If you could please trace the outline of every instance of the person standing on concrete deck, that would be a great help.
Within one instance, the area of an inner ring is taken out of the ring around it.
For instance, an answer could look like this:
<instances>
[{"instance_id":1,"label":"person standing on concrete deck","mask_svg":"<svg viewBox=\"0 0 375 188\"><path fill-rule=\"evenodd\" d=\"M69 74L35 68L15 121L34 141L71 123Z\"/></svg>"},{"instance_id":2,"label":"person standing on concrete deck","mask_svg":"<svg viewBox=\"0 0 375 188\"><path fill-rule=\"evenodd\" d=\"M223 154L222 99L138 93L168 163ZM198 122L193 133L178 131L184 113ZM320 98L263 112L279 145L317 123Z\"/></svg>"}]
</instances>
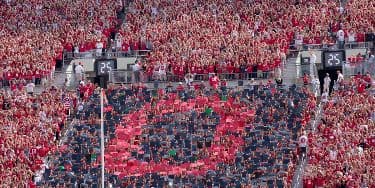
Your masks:
<instances>
[{"instance_id":1,"label":"person standing on concrete deck","mask_svg":"<svg viewBox=\"0 0 375 188\"><path fill-rule=\"evenodd\" d=\"M315 53L314 52L310 52L310 76L313 80L313 77L315 77L316 69L317 57Z\"/></svg>"},{"instance_id":2,"label":"person standing on concrete deck","mask_svg":"<svg viewBox=\"0 0 375 188\"><path fill-rule=\"evenodd\" d=\"M83 80L84 69L81 62L79 62L79 64L75 67L74 71L75 69L75 81L78 82L82 80Z\"/></svg>"},{"instance_id":3,"label":"person standing on concrete deck","mask_svg":"<svg viewBox=\"0 0 375 188\"><path fill-rule=\"evenodd\" d=\"M320 84L319 78L314 76L313 77L312 82L313 90L315 97L319 96Z\"/></svg>"},{"instance_id":4,"label":"person standing on concrete deck","mask_svg":"<svg viewBox=\"0 0 375 188\"><path fill-rule=\"evenodd\" d=\"M331 79L328 73L327 73L325 78L324 79L323 88L323 92L325 92L329 93L329 88L331 83Z\"/></svg>"}]
</instances>

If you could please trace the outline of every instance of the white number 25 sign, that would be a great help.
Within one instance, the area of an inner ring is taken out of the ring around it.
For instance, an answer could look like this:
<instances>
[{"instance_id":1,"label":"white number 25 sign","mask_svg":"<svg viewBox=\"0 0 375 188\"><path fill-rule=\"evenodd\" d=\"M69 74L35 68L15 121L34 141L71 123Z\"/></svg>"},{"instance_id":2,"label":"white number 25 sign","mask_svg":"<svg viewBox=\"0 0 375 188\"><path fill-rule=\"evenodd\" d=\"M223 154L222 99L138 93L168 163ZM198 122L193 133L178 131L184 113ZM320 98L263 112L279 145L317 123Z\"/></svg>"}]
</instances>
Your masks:
<instances>
[{"instance_id":1,"label":"white number 25 sign","mask_svg":"<svg viewBox=\"0 0 375 188\"><path fill-rule=\"evenodd\" d=\"M107 72L111 72L112 71L111 62L101 62L100 65L100 72L103 73L103 74Z\"/></svg>"},{"instance_id":2,"label":"white number 25 sign","mask_svg":"<svg viewBox=\"0 0 375 188\"><path fill-rule=\"evenodd\" d=\"M334 54L328 54L327 62L329 66L339 66L341 64L340 55L341 54L338 53Z\"/></svg>"}]
</instances>

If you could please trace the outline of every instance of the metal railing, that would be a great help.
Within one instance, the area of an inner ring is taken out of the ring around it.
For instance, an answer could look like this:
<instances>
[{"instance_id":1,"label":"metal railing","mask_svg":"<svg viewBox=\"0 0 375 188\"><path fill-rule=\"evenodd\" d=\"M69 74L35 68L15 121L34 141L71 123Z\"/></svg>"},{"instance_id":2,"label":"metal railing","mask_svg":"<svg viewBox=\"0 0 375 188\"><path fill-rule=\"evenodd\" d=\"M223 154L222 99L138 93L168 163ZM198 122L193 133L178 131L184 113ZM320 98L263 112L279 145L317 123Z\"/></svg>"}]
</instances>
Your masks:
<instances>
[{"instance_id":1,"label":"metal railing","mask_svg":"<svg viewBox=\"0 0 375 188\"><path fill-rule=\"evenodd\" d=\"M115 57L119 58L126 57L131 57L142 58L147 56L147 54L152 50L141 50L117 51L115 50L99 52L98 53L96 49L85 52L72 52L64 51L63 54L63 60L66 64L66 60L77 59L93 58L104 57L112 58ZM289 52L295 52L303 50L319 50L334 49L338 49L340 44L336 43L330 43L328 44L295 44L289 45ZM346 49L361 48L361 49L373 47L373 42L345 42L343 47Z\"/></svg>"},{"instance_id":2,"label":"metal railing","mask_svg":"<svg viewBox=\"0 0 375 188\"><path fill-rule=\"evenodd\" d=\"M64 59L80 59L91 58L106 57L110 58L115 57L119 58L126 57L145 57L151 51L149 50L145 50L127 51L129 52L121 51L110 51L98 53L96 50L89 50L91 51L83 52L74 53L76 52L70 52L64 51Z\"/></svg>"},{"instance_id":3,"label":"metal railing","mask_svg":"<svg viewBox=\"0 0 375 188\"><path fill-rule=\"evenodd\" d=\"M87 58L108 57L144 57L152 50L140 50L118 51L111 51L99 52L99 53L95 50L89 50L91 51L83 52L70 52L64 51L64 59L82 59ZM295 44L289 45L289 51L293 52L294 51L306 50L311 49L318 50L335 49L339 48L337 43L329 43L327 44ZM344 47L345 49L362 48L368 48L372 47L372 42L345 42Z\"/></svg>"},{"instance_id":4,"label":"metal railing","mask_svg":"<svg viewBox=\"0 0 375 188\"><path fill-rule=\"evenodd\" d=\"M369 73L373 78L375 75L375 58L368 58L370 59L362 60L364 61L354 63L346 62L343 67L343 74L346 76L344 77L349 77L355 75L359 73L363 75Z\"/></svg>"},{"instance_id":5,"label":"metal railing","mask_svg":"<svg viewBox=\"0 0 375 188\"><path fill-rule=\"evenodd\" d=\"M303 44L299 45L297 44L293 44L289 46L290 51L310 50L319 50L334 49L338 49L339 47L337 43L329 43L327 44ZM361 48L361 49L370 48L372 44L372 42L345 42L344 45L344 49L348 49Z\"/></svg>"},{"instance_id":6,"label":"metal railing","mask_svg":"<svg viewBox=\"0 0 375 188\"><path fill-rule=\"evenodd\" d=\"M167 75L157 75L159 74L148 75L143 72L139 72L139 77L132 71L120 70L113 71L109 78L111 83L131 83L142 82L146 83L159 82L185 82L185 76L177 75L167 72ZM259 72L243 73L223 73L217 74L220 80L232 81L235 80L266 79L273 79L275 73L272 71L267 72L257 71ZM208 81L213 74L193 74L191 82L204 81Z\"/></svg>"},{"instance_id":7,"label":"metal railing","mask_svg":"<svg viewBox=\"0 0 375 188\"><path fill-rule=\"evenodd\" d=\"M42 76L38 77L33 76L30 78L18 78L6 79L5 77L1 78L0 79L0 88L8 88L12 86L13 85L18 85L24 82L24 84L31 82L35 84L37 86L47 86L51 84L52 78L54 75L54 73L50 73L50 74L46 76Z\"/></svg>"}]
</instances>

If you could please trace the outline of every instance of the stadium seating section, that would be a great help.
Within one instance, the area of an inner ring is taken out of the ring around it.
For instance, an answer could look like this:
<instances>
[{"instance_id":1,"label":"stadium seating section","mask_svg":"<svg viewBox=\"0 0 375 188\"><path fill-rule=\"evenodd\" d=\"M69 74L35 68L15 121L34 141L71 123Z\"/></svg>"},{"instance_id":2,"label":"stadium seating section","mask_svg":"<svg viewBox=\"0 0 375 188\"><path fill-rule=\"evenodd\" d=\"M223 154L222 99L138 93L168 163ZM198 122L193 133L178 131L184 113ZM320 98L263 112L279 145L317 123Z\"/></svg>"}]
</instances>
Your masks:
<instances>
[{"instance_id":1,"label":"stadium seating section","mask_svg":"<svg viewBox=\"0 0 375 188\"><path fill-rule=\"evenodd\" d=\"M182 77L188 72L200 74L215 73L241 73L257 71L269 72L282 65L291 49L295 50L304 49L306 44L320 44L325 47L335 44L339 38L336 33L343 29L347 42L362 42L366 40L366 33L374 33L375 17L375 0L348 0L342 8L338 1L320 0L249 0L238 1L216 0L145 0L141 1L95 0L28 0L5 0L0 3L0 187L34 187L38 185L46 187L71 187L82 185L89 187L98 187L100 172L100 151L99 92L91 82L81 86L78 92L70 92L49 86L40 94L27 94L24 87L29 81L39 84L53 76L56 64L62 60L64 52L86 52L94 50L99 41L107 48L109 39L117 32L120 39L119 44L122 51L152 50L141 63L145 73L149 76L163 67L173 74ZM278 87L270 83L249 88L189 89L165 89L155 90L134 86L129 87L113 86L106 90L107 102L105 110L106 160L106 177L109 185L124 187L161 187L185 185L189 187L246 187L253 185L264 187L290 187L298 160L297 139L315 115L316 99L307 87ZM303 179L305 187L328 186L374 187L374 141L374 94L370 92L371 77L358 75L334 93L324 105L322 121L315 132L308 135L309 141L308 162ZM118 11L126 10L126 21L118 19ZM350 63L355 64L363 60L351 56ZM67 125L68 116L74 120Z\"/></svg>"},{"instance_id":2,"label":"stadium seating section","mask_svg":"<svg viewBox=\"0 0 375 188\"><path fill-rule=\"evenodd\" d=\"M149 186L163 187L172 182L176 185L190 185L194 187L217 186L226 186L235 187L259 183L278 186L290 185L296 162L296 145L294 141L304 125L303 121L308 121L311 111L314 107L314 98L307 89L302 88L278 89L273 87L261 89L255 92L248 90L243 91L229 90L223 93L184 90L179 92L159 93L137 88L130 89L120 88L111 89L107 92L109 103L105 109L106 122L105 131L108 142L106 149L106 170L109 180L113 185L129 187ZM98 95L93 95L87 103L83 111L79 113L79 120L67 134L69 140L62 151L55 153L56 157L51 168L46 171L44 184L50 186L78 184L86 184L90 186L97 186L100 165L99 140L100 125L97 118L100 111L98 103Z\"/></svg>"},{"instance_id":3,"label":"stadium seating section","mask_svg":"<svg viewBox=\"0 0 375 188\"><path fill-rule=\"evenodd\" d=\"M345 185L349 187L361 187L366 186L370 187L375 185L375 178L370 174L374 174L374 169L370 167L374 165L374 148L375 144L374 129L375 111L374 98L374 94L368 91L356 92L350 87L344 90L339 91L332 95L332 100L328 101L324 106L324 110L322 119L322 123L318 126L317 131L309 136L310 140L310 155L309 164L306 168L304 183L306 187L323 186L336 187L341 185ZM360 78L355 78L354 82L360 81Z\"/></svg>"}]
</instances>

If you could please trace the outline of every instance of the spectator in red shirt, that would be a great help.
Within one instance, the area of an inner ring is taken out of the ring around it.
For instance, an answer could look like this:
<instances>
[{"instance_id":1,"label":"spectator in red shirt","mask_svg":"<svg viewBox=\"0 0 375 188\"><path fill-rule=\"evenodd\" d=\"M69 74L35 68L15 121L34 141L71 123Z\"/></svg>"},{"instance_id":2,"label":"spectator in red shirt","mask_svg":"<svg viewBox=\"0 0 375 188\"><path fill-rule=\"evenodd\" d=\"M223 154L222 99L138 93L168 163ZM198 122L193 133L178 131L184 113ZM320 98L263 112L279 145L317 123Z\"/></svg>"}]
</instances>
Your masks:
<instances>
[{"instance_id":1,"label":"spectator in red shirt","mask_svg":"<svg viewBox=\"0 0 375 188\"><path fill-rule=\"evenodd\" d=\"M304 72L303 81L303 82L305 86L309 84L309 76L305 73Z\"/></svg>"},{"instance_id":2,"label":"spectator in red shirt","mask_svg":"<svg viewBox=\"0 0 375 188\"><path fill-rule=\"evenodd\" d=\"M314 186L321 186L333 187L337 186L360 187L360 185L365 185L370 187L375 185L375 181L366 167L373 165L372 154L374 148L368 147L368 138L371 138L374 126L374 122L368 118L373 116L374 106L374 97L368 91L364 90L364 84L363 87L360 79L357 93L352 90L357 86L344 85L350 90L339 90L332 93L332 99L327 102L323 107L324 110L321 124L316 132L312 134L312 138L309 142L310 150L310 155L309 163L306 167L305 172L305 181L314 180Z\"/></svg>"}]
</instances>

